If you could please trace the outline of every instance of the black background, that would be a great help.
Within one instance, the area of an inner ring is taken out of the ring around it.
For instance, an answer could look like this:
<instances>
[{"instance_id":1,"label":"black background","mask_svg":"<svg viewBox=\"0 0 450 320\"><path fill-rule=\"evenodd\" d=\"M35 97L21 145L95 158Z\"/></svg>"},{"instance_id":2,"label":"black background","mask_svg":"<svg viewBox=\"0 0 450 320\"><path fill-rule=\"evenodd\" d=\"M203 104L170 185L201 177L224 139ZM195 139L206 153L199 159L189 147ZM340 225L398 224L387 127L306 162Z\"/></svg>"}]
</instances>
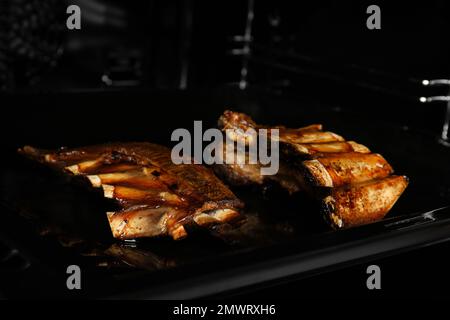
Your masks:
<instances>
[{"instance_id":1,"label":"black background","mask_svg":"<svg viewBox=\"0 0 450 320\"><path fill-rule=\"evenodd\" d=\"M241 58L227 54L234 45L229 38L244 32L247 1L156 1L100 1L105 7L112 6L121 10L124 24L117 26L106 18L82 21L82 30L69 31L64 28L58 31L57 42L63 50L58 56L44 62L38 57L46 55L40 45L48 36L45 30L29 33L25 24L26 16L17 17L9 11L0 11L3 27L0 31L0 72L8 77L1 78L2 146L10 151L23 144L36 144L43 147L86 144L115 140L143 139L150 133L154 142L165 143L172 128L185 126L186 119L202 118L202 110L184 102L184 95L202 96L200 106L206 108L212 94L216 103L222 97L229 107L245 104L240 96L227 89L240 80ZM418 97L429 92L420 87L420 80L431 78L448 78L450 71L450 2L441 0L416 2L397 2L333 1L295 2L255 1L254 42L273 51L255 49L254 56L301 69L300 73L273 68L256 61L250 63L249 81L252 86L283 97L300 98L302 111L320 105L348 108L349 112L377 117L400 127L407 126L420 130L433 139L440 132L443 106L423 107L416 102ZM378 260L367 261L335 271L315 275L307 279L286 279L286 283L275 283L266 288L251 288L247 291L231 292L217 297L274 299L287 298L359 298L448 297L450 264L447 258L450 246L445 243ZM132 87L106 87L101 78L120 59L110 58L114 54L123 57L137 56L138 66L128 67L137 83ZM366 287L366 267L372 263L380 266L382 273L382 291L369 291ZM367 30L365 10L370 3L381 6L381 30ZM171 129L152 131L152 122L171 117ZM138 109L126 107L130 101L146 101L149 95L158 102ZM24 55L13 44L18 35L24 38L25 48L36 55ZM180 92L180 76L183 63L188 64L187 86ZM64 22L66 6L55 7L56 18L50 25ZM102 113L109 113L104 119L114 119L114 126L90 122L90 118L101 119ZM42 13L38 1L31 2L30 12ZM21 6L21 1L7 0L10 9ZM113 100L117 91L121 92L116 102L105 106L102 101ZM273 50L298 57L293 59L275 55ZM264 114L265 110L248 104L247 108ZM171 112L171 103L176 104L183 112ZM8 33L14 25L19 25L17 34ZM275 28L268 22L276 18L280 22ZM189 17L193 20L190 28L185 24ZM214 117L209 117L207 122L214 126ZM302 121L292 118L288 122L295 124ZM51 116L42 118L48 112Z\"/></svg>"}]
</instances>

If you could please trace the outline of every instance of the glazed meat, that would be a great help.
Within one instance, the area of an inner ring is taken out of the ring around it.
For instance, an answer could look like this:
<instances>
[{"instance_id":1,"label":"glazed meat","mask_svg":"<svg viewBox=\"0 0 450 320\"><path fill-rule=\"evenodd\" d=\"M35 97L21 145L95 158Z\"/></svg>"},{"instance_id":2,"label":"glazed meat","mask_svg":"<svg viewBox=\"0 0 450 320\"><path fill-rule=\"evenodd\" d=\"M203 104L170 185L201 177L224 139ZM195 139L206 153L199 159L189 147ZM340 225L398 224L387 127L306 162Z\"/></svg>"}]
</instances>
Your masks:
<instances>
[{"instance_id":1,"label":"glazed meat","mask_svg":"<svg viewBox=\"0 0 450 320\"><path fill-rule=\"evenodd\" d=\"M62 148L56 151L41 150L26 146L18 151L33 159L72 175L84 177L94 188L102 188L104 197L114 199L118 204L121 210L106 213L114 238L129 239L167 235L177 239L187 237L187 225L206 227L216 224L232 222L239 219L239 210L244 205L214 174L211 170L200 165L188 164L175 165L172 161L170 149L159 145L148 143L114 143L101 145L71 149Z\"/></svg>"},{"instance_id":2,"label":"glazed meat","mask_svg":"<svg viewBox=\"0 0 450 320\"><path fill-rule=\"evenodd\" d=\"M408 185L408 181L407 177L391 175L382 179L378 179L358 184L335 188L330 189L329 195L321 199L324 217L333 227L337 228L350 227L377 221L383 218L392 207Z\"/></svg>"},{"instance_id":3,"label":"glazed meat","mask_svg":"<svg viewBox=\"0 0 450 320\"><path fill-rule=\"evenodd\" d=\"M379 154L373 153L365 146L353 141L347 141L341 136L332 132L322 130L322 125L315 124L302 128L294 129L277 126L271 127L279 130L278 140L279 144L280 160L279 170L277 174L264 176L260 173L261 164L247 164L223 164L216 166L217 173L234 185L262 185L274 181L290 193L304 192L319 200L322 204L322 213L333 228L345 228L368 223L382 219L390 210L408 185L408 177L393 175L393 169L387 161ZM248 144L251 137L245 132L249 129L270 129L270 127L258 125L246 114L229 111L225 111L218 121L219 128L226 132L227 137L233 141Z\"/></svg>"}]
</instances>

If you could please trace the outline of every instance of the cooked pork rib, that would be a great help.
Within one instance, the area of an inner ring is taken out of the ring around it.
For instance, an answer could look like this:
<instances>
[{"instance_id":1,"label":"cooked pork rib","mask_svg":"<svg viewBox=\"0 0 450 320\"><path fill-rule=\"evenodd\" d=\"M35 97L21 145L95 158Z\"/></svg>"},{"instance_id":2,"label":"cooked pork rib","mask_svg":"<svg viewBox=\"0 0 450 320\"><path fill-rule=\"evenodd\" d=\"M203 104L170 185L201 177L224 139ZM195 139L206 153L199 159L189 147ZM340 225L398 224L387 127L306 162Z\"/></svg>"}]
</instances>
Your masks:
<instances>
[{"instance_id":1,"label":"cooked pork rib","mask_svg":"<svg viewBox=\"0 0 450 320\"><path fill-rule=\"evenodd\" d=\"M105 197L117 200L121 210L114 212L108 212L107 216L114 237L124 239L169 235L176 239L184 238L187 234L185 226L191 224L206 226L233 221L239 217L239 209L244 205L236 197L209 169L199 165L182 164L176 165L172 162L170 150L162 146L149 143L114 143L102 145L53 151L41 150L26 146L18 151L32 158L60 170L85 177L93 187L102 188Z\"/></svg>"},{"instance_id":2,"label":"cooked pork rib","mask_svg":"<svg viewBox=\"0 0 450 320\"><path fill-rule=\"evenodd\" d=\"M306 160L302 162L306 178L308 182L317 187L337 187L345 185L358 183L385 177L393 173L393 169L381 155L377 154L364 154L352 152L348 153L330 154L326 156L311 160Z\"/></svg>"},{"instance_id":3,"label":"cooked pork rib","mask_svg":"<svg viewBox=\"0 0 450 320\"><path fill-rule=\"evenodd\" d=\"M408 179L404 176L394 176L392 166L380 155L372 152L365 146L352 141L347 141L342 137L332 132L323 132L321 124L315 124L303 128L291 129L280 126L271 127L279 129L280 157L280 167L278 173L273 176L262 176L260 172L261 164L224 164L215 167L216 171L233 185L246 185L253 184L262 185L270 181L274 181L291 193L298 192L306 192L322 202L322 212L333 228L345 228L376 221L383 218L393 206L408 185ZM270 127L258 125L246 114L229 111L225 111L219 119L218 125L222 130L231 129L238 129L242 131L227 131L228 138L237 141L248 143L247 129L270 129Z\"/></svg>"},{"instance_id":4,"label":"cooked pork rib","mask_svg":"<svg viewBox=\"0 0 450 320\"><path fill-rule=\"evenodd\" d=\"M408 185L408 180L403 176L398 176L392 175L381 179L373 180L358 184L335 188L332 188L329 195L322 199L324 218L330 222L333 227L337 228L350 227L377 221L383 218L392 207Z\"/></svg>"}]
</instances>

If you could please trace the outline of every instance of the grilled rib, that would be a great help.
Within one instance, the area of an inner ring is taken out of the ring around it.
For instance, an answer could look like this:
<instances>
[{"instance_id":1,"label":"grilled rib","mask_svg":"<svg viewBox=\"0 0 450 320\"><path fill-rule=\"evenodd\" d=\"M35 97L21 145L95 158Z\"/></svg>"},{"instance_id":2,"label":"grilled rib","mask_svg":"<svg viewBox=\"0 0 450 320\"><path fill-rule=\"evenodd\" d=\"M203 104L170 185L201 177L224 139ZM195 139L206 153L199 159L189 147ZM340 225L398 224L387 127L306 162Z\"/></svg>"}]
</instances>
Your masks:
<instances>
[{"instance_id":1,"label":"grilled rib","mask_svg":"<svg viewBox=\"0 0 450 320\"><path fill-rule=\"evenodd\" d=\"M192 224L207 227L214 224L231 222L239 218L239 209L244 205L209 169L199 165L184 164L176 165L172 162L170 150L164 146L148 143L113 143L101 145L71 149L62 148L56 151L41 150L28 146L23 147L19 152L66 173L84 177L96 188L102 188L105 197L116 200L122 210L107 213L113 236L120 239L129 239L169 235L176 239L187 237L186 225Z\"/></svg>"},{"instance_id":2,"label":"grilled rib","mask_svg":"<svg viewBox=\"0 0 450 320\"><path fill-rule=\"evenodd\" d=\"M216 166L216 172L234 185L248 185L252 184L261 185L274 181L290 193L305 192L320 200L322 204L322 213L333 228L345 228L368 223L382 219L390 210L408 185L408 178L404 176L393 176L393 169L381 155L372 152L365 146L353 141L346 141L343 137L332 132L323 132L321 124L315 124L302 128L292 129L279 126L271 127L279 130L280 156L280 168L277 174L273 176L262 176L260 172L261 164L224 164ZM230 140L248 143L248 137L245 132L249 129L270 129L270 127L259 125L246 114L229 111L225 111L218 121L219 126L227 135ZM236 131L225 131L232 128Z\"/></svg>"},{"instance_id":3,"label":"grilled rib","mask_svg":"<svg viewBox=\"0 0 450 320\"><path fill-rule=\"evenodd\" d=\"M381 179L372 180L364 183L331 189L330 194L322 200L324 217L330 222L332 227L338 229L344 227L350 227L377 221L383 218L392 207L408 185L408 181L407 177L391 175L391 176Z\"/></svg>"}]
</instances>

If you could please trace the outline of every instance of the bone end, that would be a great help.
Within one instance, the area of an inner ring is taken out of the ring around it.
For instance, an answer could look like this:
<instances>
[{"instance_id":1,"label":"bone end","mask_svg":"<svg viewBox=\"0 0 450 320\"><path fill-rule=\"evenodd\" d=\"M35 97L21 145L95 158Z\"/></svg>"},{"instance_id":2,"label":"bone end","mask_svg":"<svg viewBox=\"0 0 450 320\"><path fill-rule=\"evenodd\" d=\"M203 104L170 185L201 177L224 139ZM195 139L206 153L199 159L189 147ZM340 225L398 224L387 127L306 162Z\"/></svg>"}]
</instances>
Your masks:
<instances>
[{"instance_id":1,"label":"bone end","mask_svg":"<svg viewBox=\"0 0 450 320\"><path fill-rule=\"evenodd\" d=\"M303 162L303 165L306 169L308 177L312 182L315 186L326 187L333 187L333 182L332 178L326 169L324 165L317 160L309 160Z\"/></svg>"},{"instance_id":2,"label":"bone end","mask_svg":"<svg viewBox=\"0 0 450 320\"><path fill-rule=\"evenodd\" d=\"M102 183L101 178L97 175L88 175L87 177L93 187L98 188L102 186Z\"/></svg>"},{"instance_id":3,"label":"bone end","mask_svg":"<svg viewBox=\"0 0 450 320\"><path fill-rule=\"evenodd\" d=\"M183 239L187 237L187 233L183 225L179 225L170 231L170 234L174 240L179 240Z\"/></svg>"},{"instance_id":4,"label":"bone end","mask_svg":"<svg viewBox=\"0 0 450 320\"><path fill-rule=\"evenodd\" d=\"M371 152L370 149L363 145L355 142L356 141L348 141L348 144L350 144L354 152L363 153L369 153Z\"/></svg>"},{"instance_id":5,"label":"bone end","mask_svg":"<svg viewBox=\"0 0 450 320\"><path fill-rule=\"evenodd\" d=\"M112 199L113 197L114 199L114 193L115 187L111 185L102 185L103 190L104 194L104 197Z\"/></svg>"},{"instance_id":6,"label":"bone end","mask_svg":"<svg viewBox=\"0 0 450 320\"><path fill-rule=\"evenodd\" d=\"M194 216L194 222L200 226L208 226L220 223L227 223L236 219L241 216L236 210L228 209L220 209L207 213L200 213Z\"/></svg>"},{"instance_id":7,"label":"bone end","mask_svg":"<svg viewBox=\"0 0 450 320\"><path fill-rule=\"evenodd\" d=\"M72 166L65 167L65 171L66 170L70 172L75 175L78 175L82 173L79 171L79 167L76 163L75 165L70 165Z\"/></svg>"}]
</instances>

